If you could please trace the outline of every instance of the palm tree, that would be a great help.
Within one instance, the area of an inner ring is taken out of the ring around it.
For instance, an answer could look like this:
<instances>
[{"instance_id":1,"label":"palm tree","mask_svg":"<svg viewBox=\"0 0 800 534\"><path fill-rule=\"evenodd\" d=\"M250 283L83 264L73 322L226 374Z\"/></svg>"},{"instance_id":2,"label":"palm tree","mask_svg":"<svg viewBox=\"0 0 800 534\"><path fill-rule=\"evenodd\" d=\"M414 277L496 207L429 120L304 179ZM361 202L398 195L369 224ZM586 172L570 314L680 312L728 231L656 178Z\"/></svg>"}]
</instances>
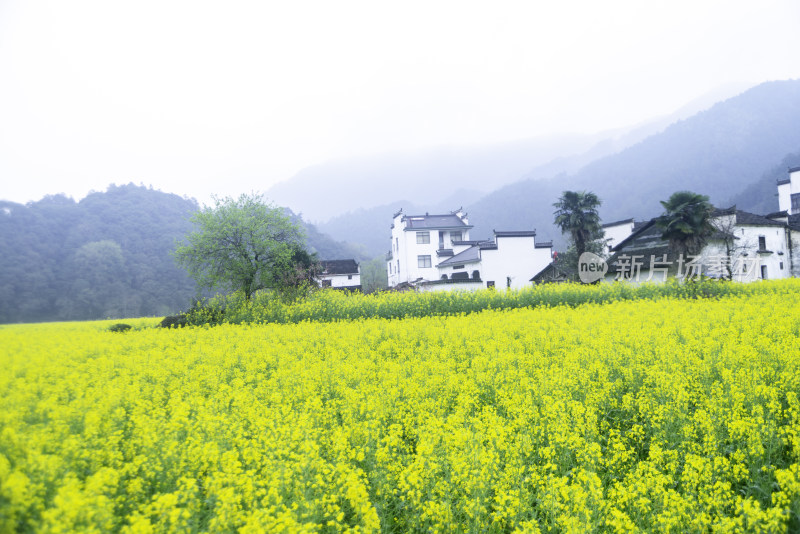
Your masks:
<instances>
[{"instance_id":1,"label":"palm tree","mask_svg":"<svg viewBox=\"0 0 800 534\"><path fill-rule=\"evenodd\" d=\"M578 257L587 251L589 244L603 237L603 233L597 208L601 205L601 200L593 192L586 192L564 191L558 201L552 205L556 208L554 223L565 234L569 234L576 253Z\"/></svg>"},{"instance_id":2,"label":"palm tree","mask_svg":"<svg viewBox=\"0 0 800 534\"><path fill-rule=\"evenodd\" d=\"M706 244L708 239L715 231L711 221L711 216L714 209L710 203L708 196L686 191L675 192L667 201L660 201L666 212L656 219L656 224L663 230L662 239L667 240L672 251L679 255L698 255Z\"/></svg>"}]
</instances>

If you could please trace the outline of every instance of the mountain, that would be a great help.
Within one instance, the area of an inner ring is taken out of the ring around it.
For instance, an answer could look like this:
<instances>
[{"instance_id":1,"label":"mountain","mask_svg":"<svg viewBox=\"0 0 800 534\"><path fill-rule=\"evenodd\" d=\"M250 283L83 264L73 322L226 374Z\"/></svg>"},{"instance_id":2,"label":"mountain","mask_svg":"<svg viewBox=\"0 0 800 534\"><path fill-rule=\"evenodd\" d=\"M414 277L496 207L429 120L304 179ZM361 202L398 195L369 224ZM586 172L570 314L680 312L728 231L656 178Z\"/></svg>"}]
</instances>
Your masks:
<instances>
[{"instance_id":1,"label":"mountain","mask_svg":"<svg viewBox=\"0 0 800 534\"><path fill-rule=\"evenodd\" d=\"M475 201L484 196L475 191L459 190L439 202L424 205L405 200L396 201L392 203L353 211L319 224L320 230L339 239L344 239L362 246L365 252L371 259L388 251L389 229L391 215L402 208L405 213L447 213Z\"/></svg>"},{"instance_id":2,"label":"mountain","mask_svg":"<svg viewBox=\"0 0 800 534\"><path fill-rule=\"evenodd\" d=\"M501 188L469 206L470 219L476 226L473 235L488 235L492 229L518 229L537 228L540 239L560 238L560 234L552 224L553 204L563 190L592 190L602 199L601 217L607 221L632 217L649 218L661 213L660 200L664 200L677 190L689 190L708 195L714 204L723 205L762 175L764 169L772 166L800 145L800 80L764 83L668 127L663 131L617 153L592 162L573 174L565 174L545 180L528 179Z\"/></svg>"},{"instance_id":3,"label":"mountain","mask_svg":"<svg viewBox=\"0 0 800 534\"><path fill-rule=\"evenodd\" d=\"M200 208L195 201L128 183L121 186L112 185L104 192L93 192L79 202L62 195L52 195L25 205L0 200L0 323L92 319L109 317L162 316L187 308L198 293L194 282L175 263L171 255L177 241L182 240L193 227L189 217ZM335 241L293 215L295 220L305 225L308 247L323 259L366 258L361 249Z\"/></svg>"},{"instance_id":4,"label":"mountain","mask_svg":"<svg viewBox=\"0 0 800 534\"><path fill-rule=\"evenodd\" d=\"M736 205L739 209L753 213L764 214L775 212L779 209L778 202L776 184L778 180L786 178L788 169L800 166L800 150L785 156L781 163L770 168L762 174L760 179L744 188L739 194L735 195L721 205L726 206Z\"/></svg>"},{"instance_id":5,"label":"mountain","mask_svg":"<svg viewBox=\"0 0 800 534\"><path fill-rule=\"evenodd\" d=\"M547 198L560 194L558 180L547 184L546 179L574 174L592 162L619 152L663 131L669 126L709 108L720 100L740 93L745 88L738 84L730 84L716 89L694 100L671 114L646 121L636 126L607 131L592 136L572 137L573 143L566 143L567 137L547 144L537 140L521 141L515 144L475 148L466 147L448 152L438 149L429 152L440 156L422 160L414 160L415 154L399 154L374 158L368 162L347 162L310 169L270 190L270 194L283 195L284 203L295 206L306 206L308 213L338 214L318 226L336 239L353 241L363 244L371 256L385 252L388 216L402 206L407 213L418 212L445 213L462 206L480 206L477 195L485 195L490 203L495 194L489 190L510 182L544 180L540 185ZM508 200L518 208L510 210L508 220L499 220L497 226L534 224L522 215L527 205L526 196ZM403 186L386 188L381 181L376 181L366 188L360 182L366 176L380 176L390 173L395 177L389 182ZM472 179L454 181L452 169L456 164L468 169L463 175ZM333 189L349 194L347 201L327 202L330 198L337 198ZM308 194L327 181L330 187L321 194ZM491 231L491 225L483 224L478 229L485 234ZM468 194L459 188L467 183L473 187ZM453 161L447 157L460 156L461 160ZM509 146L517 146L517 151L509 150Z\"/></svg>"},{"instance_id":6,"label":"mountain","mask_svg":"<svg viewBox=\"0 0 800 534\"><path fill-rule=\"evenodd\" d=\"M441 204L456 191L468 190L486 194L497 188L524 178L548 178L563 172L574 172L593 160L619 151L657 132L696 109L710 105L706 96L672 114L648 121L633 127L616 129L589 135L563 135L534 138L482 146L446 146L414 151L398 152L326 163L304 169L291 178L275 185L267 191L267 197L302 214L308 220L325 222L348 213L384 205L391 199L408 198L416 204Z\"/></svg>"},{"instance_id":7,"label":"mountain","mask_svg":"<svg viewBox=\"0 0 800 534\"><path fill-rule=\"evenodd\" d=\"M132 185L110 186L106 192L90 194L78 203L62 195L55 195L24 205L0 201L0 322L22 322L132 316L163 315L187 306L196 292L194 283L174 263L170 255L176 239L181 238L192 228L188 218L198 207L195 201Z\"/></svg>"}]
</instances>

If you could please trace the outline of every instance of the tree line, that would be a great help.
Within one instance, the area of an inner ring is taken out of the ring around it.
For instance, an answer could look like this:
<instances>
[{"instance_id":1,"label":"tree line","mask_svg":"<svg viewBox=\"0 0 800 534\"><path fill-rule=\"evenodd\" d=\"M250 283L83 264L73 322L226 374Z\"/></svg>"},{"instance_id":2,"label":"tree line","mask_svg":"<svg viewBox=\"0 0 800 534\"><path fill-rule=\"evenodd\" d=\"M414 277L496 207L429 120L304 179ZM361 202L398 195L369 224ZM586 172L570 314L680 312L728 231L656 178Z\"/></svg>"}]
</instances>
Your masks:
<instances>
[{"instance_id":1,"label":"tree line","mask_svg":"<svg viewBox=\"0 0 800 534\"><path fill-rule=\"evenodd\" d=\"M185 269L176 264L173 254L176 247L195 227L190 218L201 209L195 200L133 184L109 186L105 192L93 192L78 202L63 195L51 195L27 205L0 200L0 323L97 319L111 317L165 316L187 309L196 298L208 295L209 291L200 291ZM323 259L354 258L367 259L357 247L332 240L288 210L283 210L284 214L305 231L307 252L316 252Z\"/></svg>"}]
</instances>

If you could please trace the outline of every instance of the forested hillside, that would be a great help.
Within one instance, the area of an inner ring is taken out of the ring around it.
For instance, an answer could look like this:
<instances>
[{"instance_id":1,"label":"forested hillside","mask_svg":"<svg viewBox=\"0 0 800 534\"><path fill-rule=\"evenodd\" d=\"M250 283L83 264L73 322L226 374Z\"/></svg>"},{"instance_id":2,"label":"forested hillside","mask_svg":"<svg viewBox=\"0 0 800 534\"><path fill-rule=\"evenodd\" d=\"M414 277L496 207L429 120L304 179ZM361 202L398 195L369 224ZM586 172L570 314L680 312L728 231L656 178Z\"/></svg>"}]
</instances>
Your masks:
<instances>
[{"instance_id":1,"label":"forested hillside","mask_svg":"<svg viewBox=\"0 0 800 534\"><path fill-rule=\"evenodd\" d=\"M776 184L778 180L787 178L787 169L800 166L800 150L787 155L778 165L773 166L764 172L759 180L746 187L742 192L732 197L726 205L735 205L740 209L760 214L766 214L779 210Z\"/></svg>"},{"instance_id":2,"label":"forested hillside","mask_svg":"<svg viewBox=\"0 0 800 534\"><path fill-rule=\"evenodd\" d=\"M541 237L557 237L558 233L552 225L552 204L563 189L592 190L603 200L601 214L606 222L630 217L649 218L661 213L660 200L664 200L677 190L689 190L709 195L714 204L727 205L733 196L758 180L763 174L800 146L800 80L765 83L668 128L663 132L617 154L592 163L574 175L557 177L542 181L527 180L503 188L485 197L470 207L469 212L478 234L497 229L537 228Z\"/></svg>"},{"instance_id":3,"label":"forested hillside","mask_svg":"<svg viewBox=\"0 0 800 534\"><path fill-rule=\"evenodd\" d=\"M192 228L190 217L199 207L194 200L130 184L121 186L110 186L106 192L95 192L78 202L59 194L25 205L0 200L0 323L166 315L188 307L197 292L194 282L175 264L171 255L177 241L183 238ZM335 242L309 225L306 229L309 249L318 252L320 259L347 257L365 259L359 248Z\"/></svg>"}]
</instances>

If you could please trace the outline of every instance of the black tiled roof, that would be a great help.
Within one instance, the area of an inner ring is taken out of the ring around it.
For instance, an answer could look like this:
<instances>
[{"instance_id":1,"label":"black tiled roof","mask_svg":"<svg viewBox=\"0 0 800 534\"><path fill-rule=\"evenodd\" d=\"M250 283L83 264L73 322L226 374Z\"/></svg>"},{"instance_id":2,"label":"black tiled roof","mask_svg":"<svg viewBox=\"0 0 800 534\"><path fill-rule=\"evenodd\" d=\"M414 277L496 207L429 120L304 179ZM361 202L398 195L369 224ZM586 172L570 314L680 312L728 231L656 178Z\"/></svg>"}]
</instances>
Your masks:
<instances>
[{"instance_id":1,"label":"black tiled roof","mask_svg":"<svg viewBox=\"0 0 800 534\"><path fill-rule=\"evenodd\" d=\"M435 215L405 215L406 226L405 230L445 229L455 229L472 228L472 226L464 223L462 219L455 214Z\"/></svg>"},{"instance_id":2,"label":"black tiled roof","mask_svg":"<svg viewBox=\"0 0 800 534\"><path fill-rule=\"evenodd\" d=\"M358 263L353 259L344 259L340 260L324 260L320 262L322 269L322 274L333 275L354 274L358 274Z\"/></svg>"},{"instance_id":3,"label":"black tiled roof","mask_svg":"<svg viewBox=\"0 0 800 534\"><path fill-rule=\"evenodd\" d=\"M775 221L764 216L738 210L736 210L736 224L744 225L765 226L784 226L782 222Z\"/></svg>"},{"instance_id":4,"label":"black tiled roof","mask_svg":"<svg viewBox=\"0 0 800 534\"><path fill-rule=\"evenodd\" d=\"M655 218L641 223L635 223L635 228L633 233L612 248L613 252L621 249L630 245L635 239L645 238L650 239L660 238L661 232L662 231L655 226Z\"/></svg>"},{"instance_id":5,"label":"black tiled roof","mask_svg":"<svg viewBox=\"0 0 800 534\"><path fill-rule=\"evenodd\" d=\"M500 231L494 230L495 237L536 237L536 230L526 231Z\"/></svg>"},{"instance_id":6,"label":"black tiled roof","mask_svg":"<svg viewBox=\"0 0 800 534\"><path fill-rule=\"evenodd\" d=\"M537 283L557 281L564 281L568 280L567 275L562 272L558 267L555 262L551 262L540 271L532 277L529 281Z\"/></svg>"},{"instance_id":7,"label":"black tiled roof","mask_svg":"<svg viewBox=\"0 0 800 534\"><path fill-rule=\"evenodd\" d=\"M778 186L783 185L785 185L791 183L791 179L789 178L778 179L777 184ZM788 172L792 172L791 168ZM796 169L799 170L800 170L800 169Z\"/></svg>"},{"instance_id":8,"label":"black tiled roof","mask_svg":"<svg viewBox=\"0 0 800 534\"><path fill-rule=\"evenodd\" d=\"M601 225L602 228L605 228L622 224L627 223L633 223L635 219L631 218L628 218L630 219L621 220L608 223Z\"/></svg>"},{"instance_id":9,"label":"black tiled roof","mask_svg":"<svg viewBox=\"0 0 800 534\"><path fill-rule=\"evenodd\" d=\"M788 169L788 172L791 173L800 171L800 167L792 167Z\"/></svg>"},{"instance_id":10,"label":"black tiled roof","mask_svg":"<svg viewBox=\"0 0 800 534\"><path fill-rule=\"evenodd\" d=\"M674 260L678 258L671 257L669 247L666 242L661 242L664 244L633 250L626 250L617 252L610 257L607 261L609 273L614 273L618 271L618 267L617 262L622 254L632 258L637 256L637 261L641 266L642 271L649 269L652 256L655 256L655 261L660 261L666 253L668 260Z\"/></svg>"},{"instance_id":11,"label":"black tiled roof","mask_svg":"<svg viewBox=\"0 0 800 534\"><path fill-rule=\"evenodd\" d=\"M722 209L715 209L712 213L712 217L718 217L736 214L736 224L749 225L755 225L759 226L763 225L770 226L783 226L783 223L777 222L772 220L767 216L759 215L737 209L734 205L733 207Z\"/></svg>"},{"instance_id":12,"label":"black tiled roof","mask_svg":"<svg viewBox=\"0 0 800 534\"><path fill-rule=\"evenodd\" d=\"M481 260L480 253L481 247L475 245L439 263L437 267L466 264L467 263L474 263Z\"/></svg>"},{"instance_id":13,"label":"black tiled roof","mask_svg":"<svg viewBox=\"0 0 800 534\"><path fill-rule=\"evenodd\" d=\"M554 242L550 241L546 241L546 242L535 243L535 248L552 248Z\"/></svg>"},{"instance_id":14,"label":"black tiled roof","mask_svg":"<svg viewBox=\"0 0 800 534\"><path fill-rule=\"evenodd\" d=\"M764 216L765 217L769 219L774 219L778 218L787 217L789 213L785 210L783 211L778 211L770 213Z\"/></svg>"}]
</instances>

